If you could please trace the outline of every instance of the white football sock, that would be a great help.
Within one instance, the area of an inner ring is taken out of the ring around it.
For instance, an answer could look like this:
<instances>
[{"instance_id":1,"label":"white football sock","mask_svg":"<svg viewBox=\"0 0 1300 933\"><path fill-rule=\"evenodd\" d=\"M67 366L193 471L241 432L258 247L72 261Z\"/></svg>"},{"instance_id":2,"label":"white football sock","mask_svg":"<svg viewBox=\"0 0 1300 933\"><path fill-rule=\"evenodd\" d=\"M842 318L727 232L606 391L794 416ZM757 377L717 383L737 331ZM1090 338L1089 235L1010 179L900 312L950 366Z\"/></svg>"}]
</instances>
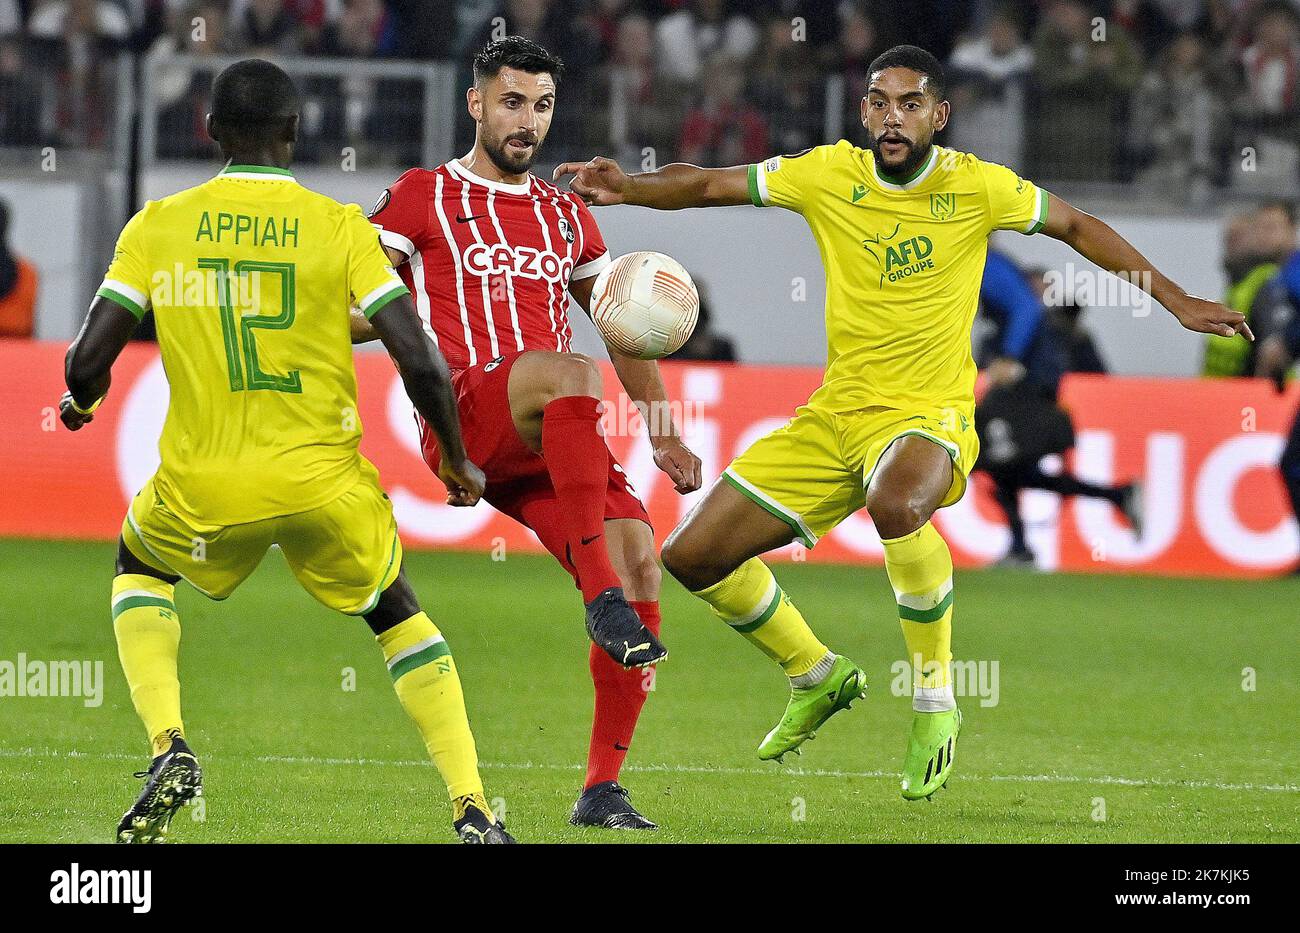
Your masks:
<instances>
[{"instance_id":1,"label":"white football sock","mask_svg":"<svg viewBox=\"0 0 1300 933\"><path fill-rule=\"evenodd\" d=\"M813 668L803 674L789 677L792 687L808 687L821 683L829 675L837 657L833 652L828 651L817 663Z\"/></svg>"}]
</instances>

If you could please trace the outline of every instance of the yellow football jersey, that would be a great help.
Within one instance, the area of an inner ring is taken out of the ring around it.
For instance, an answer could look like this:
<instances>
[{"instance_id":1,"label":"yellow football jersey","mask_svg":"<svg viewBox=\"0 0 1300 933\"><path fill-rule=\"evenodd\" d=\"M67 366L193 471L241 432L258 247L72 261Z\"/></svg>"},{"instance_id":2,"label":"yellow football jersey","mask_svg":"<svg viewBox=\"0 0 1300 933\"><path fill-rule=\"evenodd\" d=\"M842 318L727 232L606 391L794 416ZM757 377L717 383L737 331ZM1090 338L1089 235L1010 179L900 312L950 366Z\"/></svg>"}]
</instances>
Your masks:
<instances>
[{"instance_id":1,"label":"yellow football jersey","mask_svg":"<svg viewBox=\"0 0 1300 933\"><path fill-rule=\"evenodd\" d=\"M288 171L260 166L231 166L209 182L148 204L125 225L99 294L140 316L151 306L172 396L160 442L161 463L153 487L170 508L203 525L224 526L306 511L338 497L361 478L360 435L348 310L354 302L369 316L407 291L381 249L375 230L356 205L343 205L299 185Z\"/></svg>"},{"instance_id":2,"label":"yellow football jersey","mask_svg":"<svg viewBox=\"0 0 1300 933\"><path fill-rule=\"evenodd\" d=\"M934 146L927 160L906 183L894 183L877 174L873 153L843 141L795 155L774 157L749 169L750 196L755 205L784 207L804 215L818 245L825 270L828 358L823 383L809 403L838 413L877 406L900 409L916 407L971 409L976 370L971 353L971 335L990 233L1003 228L1034 234L1046 222L1047 194L1003 166L984 162L969 154Z\"/></svg>"}]
</instances>

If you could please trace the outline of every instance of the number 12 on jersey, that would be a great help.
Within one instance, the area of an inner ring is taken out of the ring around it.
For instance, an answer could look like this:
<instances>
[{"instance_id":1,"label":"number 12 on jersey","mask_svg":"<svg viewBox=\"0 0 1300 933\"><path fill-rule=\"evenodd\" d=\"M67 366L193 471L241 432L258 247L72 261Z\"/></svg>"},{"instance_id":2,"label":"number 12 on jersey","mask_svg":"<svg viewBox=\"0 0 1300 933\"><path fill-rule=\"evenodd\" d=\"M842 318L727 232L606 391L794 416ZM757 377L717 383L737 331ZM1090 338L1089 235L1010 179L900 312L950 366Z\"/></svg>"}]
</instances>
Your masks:
<instances>
[{"instance_id":1,"label":"number 12 on jersey","mask_svg":"<svg viewBox=\"0 0 1300 933\"><path fill-rule=\"evenodd\" d=\"M294 370L282 375L268 373L260 368L254 329L285 330L293 325L295 314L295 267L293 263L252 260L241 260L232 264L228 258L202 258L198 260L199 268L215 272L221 324L231 391L268 390L292 393L302 393L300 371ZM263 275L277 275L280 283L281 311L276 315L236 315L230 287L232 275L239 277L252 276L253 288L240 288L240 293L247 296L259 291Z\"/></svg>"}]
</instances>

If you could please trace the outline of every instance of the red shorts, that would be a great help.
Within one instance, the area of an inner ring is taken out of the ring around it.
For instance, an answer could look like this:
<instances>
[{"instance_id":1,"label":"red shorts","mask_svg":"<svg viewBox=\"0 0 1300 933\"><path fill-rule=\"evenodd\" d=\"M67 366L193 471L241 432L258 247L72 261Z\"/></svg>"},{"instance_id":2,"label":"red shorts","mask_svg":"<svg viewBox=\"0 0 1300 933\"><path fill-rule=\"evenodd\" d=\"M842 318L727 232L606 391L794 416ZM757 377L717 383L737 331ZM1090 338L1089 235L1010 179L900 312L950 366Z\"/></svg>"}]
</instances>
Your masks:
<instances>
[{"instance_id":1,"label":"red shorts","mask_svg":"<svg viewBox=\"0 0 1300 933\"><path fill-rule=\"evenodd\" d=\"M571 570L569 563L564 559L562 534L556 526L555 493L543 456L532 451L522 440L514 423L508 396L509 375L513 365L523 351L517 351L455 373L452 378L467 456L484 471L487 480L484 499L496 509L534 530L544 545ZM638 519L650 525L648 514L621 466L606 447L610 470L605 501L605 519ZM426 464L436 473L440 456L434 432L417 413L422 453Z\"/></svg>"}]
</instances>

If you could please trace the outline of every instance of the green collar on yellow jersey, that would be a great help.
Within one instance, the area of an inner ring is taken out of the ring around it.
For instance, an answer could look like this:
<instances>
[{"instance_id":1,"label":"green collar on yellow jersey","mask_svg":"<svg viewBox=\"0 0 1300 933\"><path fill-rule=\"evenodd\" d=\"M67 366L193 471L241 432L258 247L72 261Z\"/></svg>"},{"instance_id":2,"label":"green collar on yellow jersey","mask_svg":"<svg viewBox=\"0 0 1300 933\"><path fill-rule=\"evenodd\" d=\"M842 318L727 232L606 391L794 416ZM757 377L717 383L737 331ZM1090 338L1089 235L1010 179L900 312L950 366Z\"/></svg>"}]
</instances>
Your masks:
<instances>
[{"instance_id":1,"label":"green collar on yellow jersey","mask_svg":"<svg viewBox=\"0 0 1300 933\"><path fill-rule=\"evenodd\" d=\"M908 191L918 186L928 178L938 161L938 147L932 145L928 156L922 165L917 168L911 175L901 181L894 181L887 178L881 173L875 153L872 151L871 160L875 179L884 189L892 191Z\"/></svg>"},{"instance_id":2,"label":"green collar on yellow jersey","mask_svg":"<svg viewBox=\"0 0 1300 933\"><path fill-rule=\"evenodd\" d=\"M254 165L237 165L229 164L224 167L218 177L261 180L277 180L282 179L295 180L292 171L272 166Z\"/></svg>"}]
</instances>

